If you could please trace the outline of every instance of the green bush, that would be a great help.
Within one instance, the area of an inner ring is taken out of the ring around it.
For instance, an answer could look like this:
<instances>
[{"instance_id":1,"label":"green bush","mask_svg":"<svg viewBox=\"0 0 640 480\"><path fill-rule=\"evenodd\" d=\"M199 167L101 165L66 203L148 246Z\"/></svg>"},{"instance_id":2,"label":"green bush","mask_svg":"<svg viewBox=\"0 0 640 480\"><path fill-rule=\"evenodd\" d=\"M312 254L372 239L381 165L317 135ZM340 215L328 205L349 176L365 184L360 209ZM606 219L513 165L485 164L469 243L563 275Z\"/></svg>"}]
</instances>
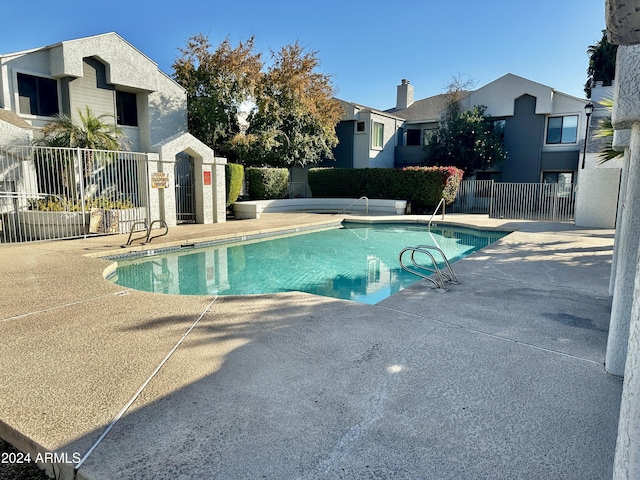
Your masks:
<instances>
[{"instance_id":1,"label":"green bush","mask_svg":"<svg viewBox=\"0 0 640 480\"><path fill-rule=\"evenodd\" d=\"M244 179L244 169L243 165L230 163L225 164L226 199L226 205L227 207L237 201L242 189L242 183Z\"/></svg>"},{"instance_id":2,"label":"green bush","mask_svg":"<svg viewBox=\"0 0 640 480\"><path fill-rule=\"evenodd\" d=\"M55 212L78 212L82 211L82 203L80 199L70 199L65 197L53 196L49 196L39 199L30 199L28 207L31 210ZM87 212L94 208L98 208L110 210L119 209L126 209L135 208L135 205L128 199L114 199L104 196L93 198L85 198L85 202L84 207Z\"/></svg>"},{"instance_id":3,"label":"green bush","mask_svg":"<svg viewBox=\"0 0 640 480\"><path fill-rule=\"evenodd\" d=\"M275 199L286 198L288 191L288 185L289 173L287 169L283 168L262 168L250 167L245 170L248 186L248 195L251 200L268 199Z\"/></svg>"},{"instance_id":4,"label":"green bush","mask_svg":"<svg viewBox=\"0 0 640 480\"><path fill-rule=\"evenodd\" d=\"M411 202L413 211L420 212L431 210L436 207L442 197L448 205L454 202L463 171L455 167L406 167L402 169L334 169L319 168L310 170L308 180L313 197L356 198L363 196L370 198L401 199Z\"/></svg>"}]
</instances>

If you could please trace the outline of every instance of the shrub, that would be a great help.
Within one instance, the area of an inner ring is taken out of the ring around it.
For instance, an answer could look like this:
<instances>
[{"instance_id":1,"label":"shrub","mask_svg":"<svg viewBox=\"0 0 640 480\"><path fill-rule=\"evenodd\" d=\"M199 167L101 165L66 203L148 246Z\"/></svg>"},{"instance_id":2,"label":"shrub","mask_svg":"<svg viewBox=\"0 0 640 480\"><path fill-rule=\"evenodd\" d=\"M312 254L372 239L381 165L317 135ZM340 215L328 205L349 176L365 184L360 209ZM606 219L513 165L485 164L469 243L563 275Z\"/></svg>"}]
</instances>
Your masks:
<instances>
[{"instance_id":1,"label":"shrub","mask_svg":"<svg viewBox=\"0 0 640 480\"><path fill-rule=\"evenodd\" d=\"M245 170L248 186L248 195L251 200L266 199L278 199L287 197L289 173L287 169L283 168L258 168L250 167Z\"/></svg>"},{"instance_id":2,"label":"shrub","mask_svg":"<svg viewBox=\"0 0 640 480\"><path fill-rule=\"evenodd\" d=\"M67 211L74 212L78 212L82 211L82 202L78 199L71 199L55 196L49 196L39 199L29 199L29 210L56 212L62 212ZM84 207L87 212L94 208L99 208L108 210L133 208L136 206L128 199L114 199L104 196L93 198L86 198Z\"/></svg>"},{"instance_id":3,"label":"shrub","mask_svg":"<svg viewBox=\"0 0 640 480\"><path fill-rule=\"evenodd\" d=\"M442 197L448 205L454 201L463 171L455 167L408 167L401 169L333 169L319 168L310 170L308 179L313 197L358 198L363 195L372 198L403 199L411 202L413 211L427 211L436 207Z\"/></svg>"},{"instance_id":4,"label":"shrub","mask_svg":"<svg viewBox=\"0 0 640 480\"><path fill-rule=\"evenodd\" d=\"M244 167L239 164L229 163L225 165L226 198L226 205L227 207L237 201L242 189L242 183L244 179Z\"/></svg>"}]
</instances>

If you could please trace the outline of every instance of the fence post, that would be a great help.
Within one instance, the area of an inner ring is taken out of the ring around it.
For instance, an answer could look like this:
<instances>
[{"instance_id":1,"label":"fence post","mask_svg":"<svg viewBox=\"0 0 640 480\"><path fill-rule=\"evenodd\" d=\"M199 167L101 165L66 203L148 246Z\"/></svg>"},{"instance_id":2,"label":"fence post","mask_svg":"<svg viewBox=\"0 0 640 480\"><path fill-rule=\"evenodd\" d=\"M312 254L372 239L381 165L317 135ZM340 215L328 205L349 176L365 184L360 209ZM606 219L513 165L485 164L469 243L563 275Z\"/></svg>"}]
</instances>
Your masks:
<instances>
[{"instance_id":1,"label":"fence post","mask_svg":"<svg viewBox=\"0 0 640 480\"><path fill-rule=\"evenodd\" d=\"M77 156L79 160L79 167L80 200L81 208L80 221L82 224L83 238L87 239L87 234L86 225L84 224L85 218L85 213L86 208L85 199L85 170L84 159L82 154L83 150L79 147L77 147Z\"/></svg>"},{"instance_id":2,"label":"fence post","mask_svg":"<svg viewBox=\"0 0 640 480\"><path fill-rule=\"evenodd\" d=\"M489 218L493 218L492 216L494 193L495 180L491 180L490 187L489 207Z\"/></svg>"}]
</instances>

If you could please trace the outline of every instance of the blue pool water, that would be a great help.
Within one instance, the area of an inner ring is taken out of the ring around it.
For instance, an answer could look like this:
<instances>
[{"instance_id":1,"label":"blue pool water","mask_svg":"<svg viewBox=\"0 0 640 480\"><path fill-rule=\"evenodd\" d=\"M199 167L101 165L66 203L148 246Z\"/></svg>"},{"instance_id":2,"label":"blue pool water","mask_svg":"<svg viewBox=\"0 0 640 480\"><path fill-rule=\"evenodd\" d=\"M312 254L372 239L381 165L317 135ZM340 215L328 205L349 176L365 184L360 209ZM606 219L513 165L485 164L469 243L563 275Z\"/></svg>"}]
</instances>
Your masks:
<instances>
[{"instance_id":1,"label":"blue pool water","mask_svg":"<svg viewBox=\"0 0 640 480\"><path fill-rule=\"evenodd\" d=\"M186 295L241 295L299 291L371 304L376 303L422 279L401 269L397 256L404 247L425 244L435 245L442 249L451 263L505 236L504 232L486 232L454 227L432 227L430 232L425 225L409 224L381 224L367 225L348 223L339 228L238 243L231 243L118 261L116 272L108 278L119 285L149 292Z\"/></svg>"}]
</instances>

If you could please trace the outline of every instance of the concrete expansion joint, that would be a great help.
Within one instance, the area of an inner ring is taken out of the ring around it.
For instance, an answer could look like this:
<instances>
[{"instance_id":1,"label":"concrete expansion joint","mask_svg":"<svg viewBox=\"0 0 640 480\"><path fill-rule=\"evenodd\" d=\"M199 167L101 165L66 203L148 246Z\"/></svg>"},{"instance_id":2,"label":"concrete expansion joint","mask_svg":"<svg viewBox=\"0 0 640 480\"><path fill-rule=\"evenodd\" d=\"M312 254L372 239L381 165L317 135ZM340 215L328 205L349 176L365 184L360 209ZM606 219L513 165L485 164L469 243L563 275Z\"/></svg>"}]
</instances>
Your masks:
<instances>
[{"instance_id":1,"label":"concrete expansion joint","mask_svg":"<svg viewBox=\"0 0 640 480\"><path fill-rule=\"evenodd\" d=\"M78 301L55 306L50 308L38 310L33 311L11 317L0 319L0 323L2 323L10 321L28 317L30 316L49 312L87 303L97 300L113 296L121 296L128 295L129 291L121 291L116 293L111 293L94 297L88 298Z\"/></svg>"},{"instance_id":2,"label":"concrete expansion joint","mask_svg":"<svg viewBox=\"0 0 640 480\"><path fill-rule=\"evenodd\" d=\"M432 321L448 326L457 328L510 343L521 345L534 349L559 355L592 364L600 366L606 371L604 363L586 358L547 348L530 343L504 337L455 323L438 319L433 317L425 316L392 308L386 306L378 305L380 307L394 312Z\"/></svg>"},{"instance_id":3,"label":"concrete expansion joint","mask_svg":"<svg viewBox=\"0 0 640 480\"><path fill-rule=\"evenodd\" d=\"M158 365L144 383L140 387L137 391L114 418L96 441L83 456L74 466L74 478L76 477L79 470L87 459L98 446L116 424L120 420L133 404L144 390L158 373L191 332L195 328L217 300L218 296L215 296L200 315L185 332L174 346Z\"/></svg>"},{"instance_id":4,"label":"concrete expansion joint","mask_svg":"<svg viewBox=\"0 0 640 480\"><path fill-rule=\"evenodd\" d=\"M397 376L397 371L388 369L387 372L370 395L367 404L368 408L364 408L364 416L360 421L352 425L337 442L328 457L320 463L317 470L321 471L323 477L330 475L334 469L340 465L344 458L348 456L350 451L357 445L361 438L385 416L385 408L391 383ZM404 365L407 361L403 357L394 364L399 365Z\"/></svg>"}]
</instances>

